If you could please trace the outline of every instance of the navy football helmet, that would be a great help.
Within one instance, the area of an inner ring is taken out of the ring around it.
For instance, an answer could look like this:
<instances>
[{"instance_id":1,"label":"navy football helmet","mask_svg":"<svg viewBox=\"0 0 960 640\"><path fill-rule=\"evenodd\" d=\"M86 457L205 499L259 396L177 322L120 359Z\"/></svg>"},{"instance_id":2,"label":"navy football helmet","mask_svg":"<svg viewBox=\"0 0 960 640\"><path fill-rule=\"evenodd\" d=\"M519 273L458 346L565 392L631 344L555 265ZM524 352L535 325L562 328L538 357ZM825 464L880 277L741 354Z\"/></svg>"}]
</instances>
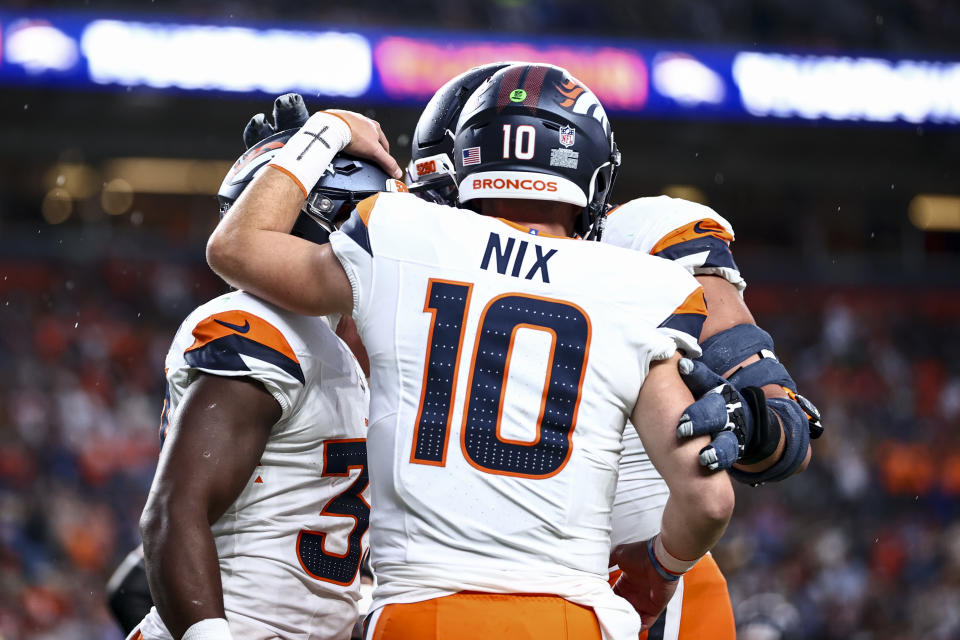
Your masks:
<instances>
[{"instance_id":1,"label":"navy football helmet","mask_svg":"<svg viewBox=\"0 0 960 640\"><path fill-rule=\"evenodd\" d=\"M581 235L599 235L599 225L592 225L605 210L620 160L609 121L601 104L588 88L562 68L546 64L516 63L497 71L479 86L464 104L455 133L454 158L459 201L463 203L482 198L512 198L546 200L569 203L583 208L574 229Z\"/></svg>"},{"instance_id":2,"label":"navy football helmet","mask_svg":"<svg viewBox=\"0 0 960 640\"><path fill-rule=\"evenodd\" d=\"M343 221L361 200L382 191L407 191L405 184L389 176L377 165L369 161L341 153L335 157L318 183L309 195L291 233L319 244L327 242L338 223ZM273 134L251 146L234 164L222 182L218 194L221 216L225 214L260 169L269 163L277 152L298 130L288 129Z\"/></svg>"},{"instance_id":3,"label":"navy football helmet","mask_svg":"<svg viewBox=\"0 0 960 640\"><path fill-rule=\"evenodd\" d=\"M411 160L407 170L407 182L412 192L427 200L457 206L455 171L453 159L454 133L463 105L478 86L497 71L513 63L510 62L495 62L473 68L453 78L437 90L424 109L417 123L412 140Z\"/></svg>"}]
</instances>

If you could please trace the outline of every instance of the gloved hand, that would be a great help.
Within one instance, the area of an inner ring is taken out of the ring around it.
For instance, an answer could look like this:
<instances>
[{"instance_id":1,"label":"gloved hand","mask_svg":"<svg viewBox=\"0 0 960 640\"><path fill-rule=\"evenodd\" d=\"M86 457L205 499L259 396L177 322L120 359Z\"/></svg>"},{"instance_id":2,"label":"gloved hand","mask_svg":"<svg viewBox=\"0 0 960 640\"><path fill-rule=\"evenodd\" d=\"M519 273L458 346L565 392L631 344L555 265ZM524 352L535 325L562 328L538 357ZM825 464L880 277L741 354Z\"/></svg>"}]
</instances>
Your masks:
<instances>
[{"instance_id":1,"label":"gloved hand","mask_svg":"<svg viewBox=\"0 0 960 640\"><path fill-rule=\"evenodd\" d=\"M350 129L351 137L344 150L348 153L377 162L389 175L396 179L403 178L403 173L396 161L389 153L390 147L389 142L379 123L374 120L353 112L340 110L327 110L326 113L339 117ZM310 117L301 95L296 93L288 93L277 98L274 103L272 124L263 113L254 115L244 129L244 144L249 148L277 132L289 129L298 129L304 126Z\"/></svg>"},{"instance_id":2,"label":"gloved hand","mask_svg":"<svg viewBox=\"0 0 960 640\"><path fill-rule=\"evenodd\" d=\"M704 363L684 358L680 360L679 369L682 378L697 400L685 410L677 429L677 435L681 438L709 435L713 437L712 442L701 450L699 455L701 464L711 470L727 469L737 462L751 463L759 461L773 453L779 441L779 422L767 406L763 391L756 387L749 387L739 390L707 367Z\"/></svg>"},{"instance_id":3,"label":"gloved hand","mask_svg":"<svg viewBox=\"0 0 960 640\"><path fill-rule=\"evenodd\" d=\"M613 587L615 593L629 602L641 617L642 630L648 629L654 624L673 596L678 584L676 579L665 579L653 566L648 549L649 539L643 541L619 545L611 552L611 562L619 567L622 573Z\"/></svg>"},{"instance_id":4,"label":"gloved hand","mask_svg":"<svg viewBox=\"0 0 960 640\"><path fill-rule=\"evenodd\" d=\"M277 132L289 129L298 129L304 125L309 118L309 113L301 95L296 93L290 93L279 96L275 101L272 114L273 123L267 120L265 114L259 113L252 117L246 126L243 133L243 141L247 149Z\"/></svg>"}]
</instances>

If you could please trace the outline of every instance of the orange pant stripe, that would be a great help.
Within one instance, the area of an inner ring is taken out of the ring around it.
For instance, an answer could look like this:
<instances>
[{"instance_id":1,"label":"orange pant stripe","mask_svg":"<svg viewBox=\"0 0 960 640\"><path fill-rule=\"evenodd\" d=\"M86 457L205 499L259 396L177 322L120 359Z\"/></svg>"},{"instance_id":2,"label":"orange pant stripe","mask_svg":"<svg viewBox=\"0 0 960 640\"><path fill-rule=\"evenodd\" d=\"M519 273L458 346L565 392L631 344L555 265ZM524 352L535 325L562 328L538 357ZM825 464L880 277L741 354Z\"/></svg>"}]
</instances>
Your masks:
<instances>
[{"instance_id":1,"label":"orange pant stripe","mask_svg":"<svg viewBox=\"0 0 960 640\"><path fill-rule=\"evenodd\" d=\"M683 576L684 588L678 640L692 640L700 638L710 638L716 640L736 640L736 628L733 611L725 579L712 556L708 554Z\"/></svg>"},{"instance_id":2,"label":"orange pant stripe","mask_svg":"<svg viewBox=\"0 0 960 640\"><path fill-rule=\"evenodd\" d=\"M393 604L385 606L373 624L375 628L371 630L370 640L436 640L454 638L461 640L488 640L492 638L508 638L512 640L601 640L601 634L596 616L591 608L578 605L553 595L495 594L464 592L449 596L408 604Z\"/></svg>"}]
</instances>

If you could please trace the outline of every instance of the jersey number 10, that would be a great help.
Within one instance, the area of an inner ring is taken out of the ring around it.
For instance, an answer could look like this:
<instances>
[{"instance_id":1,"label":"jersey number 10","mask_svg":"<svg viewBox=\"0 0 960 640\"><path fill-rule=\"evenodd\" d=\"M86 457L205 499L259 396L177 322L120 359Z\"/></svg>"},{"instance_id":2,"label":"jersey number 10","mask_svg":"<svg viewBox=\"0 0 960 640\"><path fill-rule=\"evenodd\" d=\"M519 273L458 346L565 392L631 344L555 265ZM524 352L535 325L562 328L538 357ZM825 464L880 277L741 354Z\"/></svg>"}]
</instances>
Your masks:
<instances>
[{"instance_id":1,"label":"jersey number 10","mask_svg":"<svg viewBox=\"0 0 960 640\"><path fill-rule=\"evenodd\" d=\"M589 319L583 309L569 302L518 293L509 293L492 298L482 311L472 350L461 430L460 444L465 459L476 468L487 473L539 479L553 476L564 467L569 457L589 348L591 328ZM457 380L472 286L468 283L431 279L428 283L424 312L432 314L420 404L418 411L410 461L414 463L441 466L445 465ZM501 419L511 409L505 406L504 397L516 336L520 328L545 332L550 338L549 359L536 426L536 439L530 442L512 440L501 435Z\"/></svg>"}]
</instances>

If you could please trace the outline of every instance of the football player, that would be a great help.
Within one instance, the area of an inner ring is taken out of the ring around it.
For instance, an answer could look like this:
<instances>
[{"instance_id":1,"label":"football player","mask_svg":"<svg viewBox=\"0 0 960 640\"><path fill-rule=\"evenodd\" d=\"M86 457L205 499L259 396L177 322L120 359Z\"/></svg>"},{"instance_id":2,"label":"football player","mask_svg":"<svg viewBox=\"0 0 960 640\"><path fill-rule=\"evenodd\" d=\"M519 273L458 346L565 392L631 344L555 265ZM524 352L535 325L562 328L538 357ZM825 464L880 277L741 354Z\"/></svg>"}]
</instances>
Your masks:
<instances>
[{"instance_id":1,"label":"football player","mask_svg":"<svg viewBox=\"0 0 960 640\"><path fill-rule=\"evenodd\" d=\"M745 285L728 247L734 235L730 224L706 206L663 196L656 198L638 198L610 211L602 233L601 241L674 260L697 277L704 289L710 313L699 336L706 353L685 379L699 401L687 414L692 419L677 434L683 437L709 432L716 440L701 452L701 461L712 467L729 468L738 480L752 484L782 480L805 467L809 459L809 438L822 432L816 408L796 393L796 384L774 356L772 338L757 327L741 296ZM454 78L438 90L425 108L414 133L407 179L412 191L435 202L454 203L457 196L452 134L467 96L492 74L511 63L501 62L476 67ZM659 619L653 634L665 638L735 638L736 632L726 583L709 554L683 578L666 614ZM613 522L612 544L644 539L657 531L668 491L633 429L626 429ZM713 391L722 384L721 374L742 390L757 424L749 442L727 427L725 404ZM572 157L577 151L576 131L557 136L556 151ZM601 226L595 225L591 234L600 235ZM571 89L569 99L578 99Z\"/></svg>"},{"instance_id":2,"label":"football player","mask_svg":"<svg viewBox=\"0 0 960 640\"><path fill-rule=\"evenodd\" d=\"M368 546L368 481L365 446L368 394L364 370L347 345L334 334L338 316L310 317L292 314L243 291L233 291L197 307L180 326L166 359L167 392L161 425L162 455L141 521L146 571L155 605L129 637L148 640L349 638L356 622L360 565ZM306 243L323 243L359 200L397 183L379 168L358 158L340 155L330 161L299 213L292 232ZM295 129L274 134L249 149L234 165L220 189L221 211L228 210L257 172L269 163L294 133Z\"/></svg>"},{"instance_id":3,"label":"football player","mask_svg":"<svg viewBox=\"0 0 960 640\"><path fill-rule=\"evenodd\" d=\"M678 374L679 348L698 355L696 339L707 312L694 277L668 261L595 243L570 241L604 211L619 156L603 109L592 93L563 70L549 65L516 65L498 71L467 100L455 137L459 199L485 214L428 203L407 194L382 194L363 202L324 248L285 235L306 195L333 153L347 144L372 144L379 129L357 113L316 113L272 161L277 170L260 175L209 239L208 262L226 280L296 312L352 314L370 358L373 390L368 444L372 490L371 547L377 585L368 633L371 638L635 638L641 624L635 610L608 586L609 520L624 425L630 415L670 489L659 532L646 541L618 546L612 554L625 572L616 586L633 604L665 605L678 579L717 541L732 512L733 495L728 476L701 468L697 452L710 440L704 436L678 443L675 427L693 398ZM550 148L559 132L572 127L582 141L578 164L555 161ZM590 109L579 109L555 96L576 89L591 100ZM727 420L743 423L743 410L731 401Z\"/></svg>"}]
</instances>

